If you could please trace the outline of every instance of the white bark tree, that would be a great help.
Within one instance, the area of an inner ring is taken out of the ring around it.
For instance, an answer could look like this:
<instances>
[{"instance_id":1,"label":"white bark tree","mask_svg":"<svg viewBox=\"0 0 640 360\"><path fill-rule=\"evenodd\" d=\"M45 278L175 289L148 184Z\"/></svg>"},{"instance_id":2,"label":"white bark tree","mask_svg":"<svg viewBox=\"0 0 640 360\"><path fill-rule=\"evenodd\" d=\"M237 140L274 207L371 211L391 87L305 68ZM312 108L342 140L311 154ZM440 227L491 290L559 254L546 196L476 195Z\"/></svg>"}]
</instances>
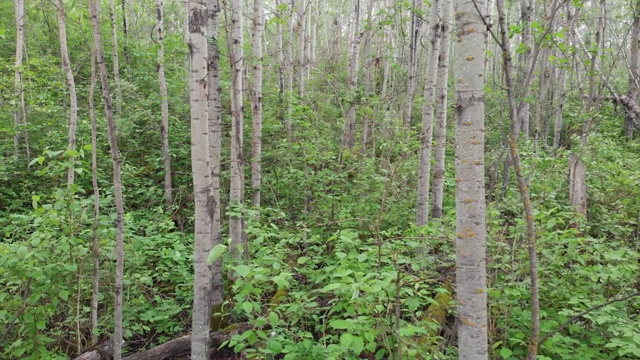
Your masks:
<instances>
[{"instance_id":1,"label":"white bark tree","mask_svg":"<svg viewBox=\"0 0 640 360\"><path fill-rule=\"evenodd\" d=\"M110 0L110 20L112 35L112 53L113 73L115 85L116 103L116 113L119 117L121 115L122 103L122 94L120 82L120 70L118 50L118 42L117 29L115 7L115 0Z\"/></svg>"},{"instance_id":2,"label":"white bark tree","mask_svg":"<svg viewBox=\"0 0 640 360\"><path fill-rule=\"evenodd\" d=\"M167 209L171 209L173 202L171 163L169 139L169 114L168 101L167 86L164 68L164 4L163 0L155 0L156 12L156 27L158 47L157 58L157 66L159 90L161 101L161 135L164 173L164 192Z\"/></svg>"},{"instance_id":3,"label":"white bark tree","mask_svg":"<svg viewBox=\"0 0 640 360\"><path fill-rule=\"evenodd\" d=\"M65 12L62 0L57 0L56 5L58 9L58 21L60 49L63 70L65 73L67 87L69 92L70 104L70 109L68 131L68 144L67 149L72 152L75 152L76 146L77 110L78 112L75 82L70 62L67 41L66 23ZM67 183L69 186L74 184L75 176L75 170L73 166L74 156L70 154L69 159L70 164L67 170Z\"/></svg>"},{"instance_id":4,"label":"white bark tree","mask_svg":"<svg viewBox=\"0 0 640 360\"><path fill-rule=\"evenodd\" d=\"M206 4L206 0L189 0L189 18L190 80L191 128L191 154L194 194L195 219L194 250L194 301L192 315L191 359L198 360L209 359L210 342L209 337L211 314L212 278L211 265L206 262L212 247L212 223L214 208L219 205L214 202L212 194L212 182L209 158L209 136L207 60L208 55L207 32L207 19L209 14Z\"/></svg>"},{"instance_id":5,"label":"white bark tree","mask_svg":"<svg viewBox=\"0 0 640 360\"><path fill-rule=\"evenodd\" d=\"M99 14L100 5L99 1L89 0L89 7L93 32L93 50L96 54L105 110L112 163L114 187L114 193L116 209L116 272L115 283L114 332L113 338L114 348L114 360L122 360L122 341L123 337L122 320L122 292L124 272L124 205L122 189L120 162L113 110L111 100L111 94L108 80L108 76L102 47L100 31Z\"/></svg>"},{"instance_id":6,"label":"white bark tree","mask_svg":"<svg viewBox=\"0 0 640 360\"><path fill-rule=\"evenodd\" d=\"M27 128L27 120L23 79L23 69L25 38L25 5L24 0L14 0L16 28L16 49L15 76L14 85L16 101L17 103L14 115L14 156L17 160L20 155L21 142L24 141L27 160L30 163L30 150L28 133Z\"/></svg>"},{"instance_id":7,"label":"white bark tree","mask_svg":"<svg viewBox=\"0 0 640 360\"><path fill-rule=\"evenodd\" d=\"M427 58L428 63L426 74L426 81L424 89L424 101L422 115L421 145L419 153L418 185L417 190L416 225L420 227L427 225L428 219L429 191L432 139L433 131L435 100L435 90L437 78L438 62L440 51L441 30L440 15L440 0L432 0L431 4L428 37L429 46Z\"/></svg>"},{"instance_id":8,"label":"white bark tree","mask_svg":"<svg viewBox=\"0 0 640 360\"><path fill-rule=\"evenodd\" d=\"M253 127L252 132L251 176L252 198L251 204L255 207L259 207L261 202L261 189L260 191L262 176L261 162L262 152L262 114L263 116L262 85L263 60L262 47L263 43L262 39L264 27L264 17L263 0L254 0L254 14L252 34L253 39L252 43L253 71L252 102Z\"/></svg>"},{"instance_id":9,"label":"white bark tree","mask_svg":"<svg viewBox=\"0 0 640 360\"><path fill-rule=\"evenodd\" d=\"M484 147L485 139L484 116L484 48L486 29L478 9L485 9L485 0L464 0L455 2L456 32L454 68L456 91L456 225L456 274L459 359L472 360L488 359L487 285L486 280L486 235L484 181Z\"/></svg>"},{"instance_id":10,"label":"white bark tree","mask_svg":"<svg viewBox=\"0 0 640 360\"><path fill-rule=\"evenodd\" d=\"M241 207L244 201L244 170L243 147L243 116L244 112L243 103L243 80L244 60L243 48L244 44L243 27L243 0L231 0L231 33L229 39L230 43L231 81L231 115L232 119L231 132L231 157L230 161L231 173L230 196L229 200L232 206ZM243 256L237 250L244 245L243 217L235 211L230 217L229 228L232 245L232 252L239 256Z\"/></svg>"},{"instance_id":11,"label":"white bark tree","mask_svg":"<svg viewBox=\"0 0 640 360\"><path fill-rule=\"evenodd\" d=\"M451 30L451 21L453 5L453 0L444 0L442 7L442 37L439 58L436 91L435 135L433 183L432 218L441 218L443 215L443 208L445 169L445 156L446 142L447 120L447 106L449 66Z\"/></svg>"}]
</instances>

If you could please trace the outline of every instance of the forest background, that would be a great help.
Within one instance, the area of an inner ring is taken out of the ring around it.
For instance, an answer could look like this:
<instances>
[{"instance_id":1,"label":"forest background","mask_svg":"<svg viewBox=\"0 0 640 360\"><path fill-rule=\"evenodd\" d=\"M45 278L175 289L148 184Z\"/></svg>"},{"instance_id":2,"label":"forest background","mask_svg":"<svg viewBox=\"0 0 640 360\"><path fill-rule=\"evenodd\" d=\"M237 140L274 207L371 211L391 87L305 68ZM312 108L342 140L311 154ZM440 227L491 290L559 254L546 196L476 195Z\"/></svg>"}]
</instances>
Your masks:
<instances>
[{"instance_id":1,"label":"forest background","mask_svg":"<svg viewBox=\"0 0 640 360\"><path fill-rule=\"evenodd\" d=\"M544 1L395 1L389 0L123 1L16 0L0 2L0 349L2 359L68 359L97 346L118 358L139 354L187 334L189 346L172 354L191 352L192 358L379 359L632 359L640 357L640 144L634 136L640 128L640 1ZM482 80L468 102L463 88L474 76ZM210 350L210 335L227 350ZM485 310L469 312L470 300ZM483 333L477 340L468 336L467 330ZM474 164L474 172L464 172L464 164ZM468 312L480 317L466 322Z\"/></svg>"}]
</instances>

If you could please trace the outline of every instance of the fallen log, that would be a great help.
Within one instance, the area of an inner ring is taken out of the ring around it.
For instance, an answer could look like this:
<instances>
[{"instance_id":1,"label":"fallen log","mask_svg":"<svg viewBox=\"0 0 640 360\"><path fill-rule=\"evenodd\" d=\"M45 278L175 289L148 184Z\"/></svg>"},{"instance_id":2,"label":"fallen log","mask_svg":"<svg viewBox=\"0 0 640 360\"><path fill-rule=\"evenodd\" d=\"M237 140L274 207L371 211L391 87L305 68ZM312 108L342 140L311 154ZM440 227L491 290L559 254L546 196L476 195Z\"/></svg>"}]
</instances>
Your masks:
<instances>
[{"instance_id":1,"label":"fallen log","mask_svg":"<svg viewBox=\"0 0 640 360\"><path fill-rule=\"evenodd\" d=\"M172 340L148 350L135 354L124 357L123 360L163 360L190 352L191 338L190 334ZM249 324L244 323L233 325L220 331L210 333L211 349L217 349L224 342L230 340L233 335L242 333L252 327ZM113 349L109 341L105 343L93 348L77 357L73 360L111 360L113 355Z\"/></svg>"}]
</instances>

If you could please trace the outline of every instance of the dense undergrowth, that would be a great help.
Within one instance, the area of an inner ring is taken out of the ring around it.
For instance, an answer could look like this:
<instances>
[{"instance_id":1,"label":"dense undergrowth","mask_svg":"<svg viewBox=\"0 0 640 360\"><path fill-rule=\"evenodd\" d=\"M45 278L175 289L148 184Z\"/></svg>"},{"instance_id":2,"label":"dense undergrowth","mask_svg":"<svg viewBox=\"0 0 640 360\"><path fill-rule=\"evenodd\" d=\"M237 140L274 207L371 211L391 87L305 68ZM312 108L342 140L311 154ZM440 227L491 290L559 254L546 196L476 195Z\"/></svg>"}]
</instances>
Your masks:
<instances>
[{"instance_id":1,"label":"dense undergrowth","mask_svg":"<svg viewBox=\"0 0 640 360\"><path fill-rule=\"evenodd\" d=\"M357 117L376 123L376 135L365 147L340 153L341 105L351 100L324 79L312 81L306 98L294 100L294 137L287 140L280 114L277 88L265 90L263 209L231 209L246 214L250 258L240 263L224 257L227 301L216 316L228 325L248 321L254 328L232 339L228 346L260 359L399 359L455 359L455 256L453 246L455 223L453 167L448 161L444 217L419 230L413 226L417 154L417 127L406 131L396 122L397 114L380 98L362 100ZM568 205L567 158L574 140L567 130L565 148L555 151L523 141L522 156L534 204L538 244L543 336L552 333L541 349L539 359L631 359L640 357L640 298L634 297L598 308L572 320L575 315L598 305L639 291L640 211L640 143L621 139L621 116L604 107L596 131L581 154L586 164L589 201L589 219L579 218ZM34 160L30 166L5 155L0 163L0 354L3 359L65 359L88 345L92 270L91 237L93 218L87 114L83 114L78 136L82 149L73 165L78 172L77 187L65 188L65 120L61 74L35 55L27 66L33 79L27 92L42 94L29 100ZM171 142L177 205L169 211L164 209L158 111L154 69L132 68L123 86L127 110L119 120L126 211L125 224L126 252L124 306L124 326L128 352L148 348L189 332L192 297L192 209L185 74L178 60L169 65L171 104ZM526 353L530 321L528 264L522 206L512 178L508 187L488 187L492 197L487 211L491 359L522 359ZM107 338L112 326L114 256L113 203L107 142L100 134L99 175L102 193L98 234L100 241L100 339ZM500 144L503 124L495 123L503 97L493 93L488 100L487 167L502 166L506 155ZM137 49L135 63L151 62L153 49ZM0 117L4 132L10 132L11 115L5 106ZM0 87L10 89L12 78L3 75ZM568 112L566 128L579 120ZM178 48L180 38L169 39L168 47ZM1 145L4 154L13 151L8 141ZM451 142L446 156L453 158ZM78 93L87 93L82 84Z\"/></svg>"}]
</instances>

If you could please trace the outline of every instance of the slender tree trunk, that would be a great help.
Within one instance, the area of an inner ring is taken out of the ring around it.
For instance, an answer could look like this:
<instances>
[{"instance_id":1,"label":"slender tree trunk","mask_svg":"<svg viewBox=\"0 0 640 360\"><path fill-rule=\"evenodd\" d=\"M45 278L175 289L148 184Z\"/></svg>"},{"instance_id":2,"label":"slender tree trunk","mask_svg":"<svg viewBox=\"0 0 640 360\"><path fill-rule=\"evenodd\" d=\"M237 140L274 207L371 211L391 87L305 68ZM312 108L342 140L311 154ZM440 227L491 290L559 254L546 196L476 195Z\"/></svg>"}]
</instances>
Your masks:
<instances>
[{"instance_id":1,"label":"slender tree trunk","mask_svg":"<svg viewBox=\"0 0 640 360\"><path fill-rule=\"evenodd\" d=\"M112 34L112 51L113 73L115 85L116 101L115 103L116 107L116 113L119 117L121 115L122 103L122 95L120 83L120 77L118 47L118 41L116 20L115 9L115 0L110 0L110 19Z\"/></svg>"},{"instance_id":2,"label":"slender tree trunk","mask_svg":"<svg viewBox=\"0 0 640 360\"><path fill-rule=\"evenodd\" d=\"M232 0L231 3L232 10L230 45L231 77L231 98L232 102L231 115L232 119L231 134L231 159L230 163L231 171L230 197L229 199L232 206L241 207L244 200L244 177L243 142L243 72L244 68L243 47L244 43L243 30L243 7L242 0ZM243 256L238 250L241 246L245 246L244 241L243 217L235 211L234 214L230 215L229 226L230 235L233 247L232 251L237 256Z\"/></svg>"},{"instance_id":3,"label":"slender tree trunk","mask_svg":"<svg viewBox=\"0 0 640 360\"><path fill-rule=\"evenodd\" d=\"M531 66L532 62L531 51L534 41L531 26L533 7L532 0L520 0L520 4L521 18L523 30L522 35L522 41L524 50L521 54L519 62L521 66L520 78L519 83L522 83L522 79L528 76L528 70ZM518 113L518 120L520 123L520 127L526 139L530 136L530 106L528 98L529 89L524 89L520 101L520 105Z\"/></svg>"},{"instance_id":4,"label":"slender tree trunk","mask_svg":"<svg viewBox=\"0 0 640 360\"><path fill-rule=\"evenodd\" d=\"M587 143L589 134L591 130L592 120L592 116L597 110L599 101L596 99L597 95L596 80L596 69L599 65L602 44L605 27L605 0L600 0L600 17L599 15L594 41L595 45L590 48L590 55L589 84L589 91L588 96L585 102L585 121L583 125L583 130L581 140L583 150ZM598 7L598 0L592 0L592 7Z\"/></svg>"},{"instance_id":5,"label":"slender tree trunk","mask_svg":"<svg viewBox=\"0 0 640 360\"><path fill-rule=\"evenodd\" d=\"M628 81L628 97L637 103L639 103L640 98L640 89L638 85L640 81L640 48L639 44L640 40L640 4L635 0L632 5L633 19L633 23L631 31L629 60L630 64L630 69ZM633 119L631 119L627 114L625 121L624 134L629 139L633 139L634 133Z\"/></svg>"},{"instance_id":6,"label":"slender tree trunk","mask_svg":"<svg viewBox=\"0 0 640 360\"><path fill-rule=\"evenodd\" d=\"M208 49L208 102L210 163L212 190L213 215L212 222L212 247L221 244L221 208L220 185L222 137L220 73L219 35L219 17L220 9L219 0L208 0L207 7L209 13L207 25ZM212 264L213 277L212 284L212 303L214 307L223 305L224 299L224 290L222 274L222 262L220 258Z\"/></svg>"},{"instance_id":7,"label":"slender tree trunk","mask_svg":"<svg viewBox=\"0 0 640 360\"><path fill-rule=\"evenodd\" d=\"M211 313L212 279L211 265L206 262L212 247L213 212L217 204L213 201L211 172L209 160L209 133L207 64L208 48L206 35L208 12L205 0L189 0L190 93L191 113L191 153L194 195L195 214L194 257L194 299L192 321L191 358L197 360L209 359L210 342L209 337Z\"/></svg>"},{"instance_id":8,"label":"slender tree trunk","mask_svg":"<svg viewBox=\"0 0 640 360\"><path fill-rule=\"evenodd\" d=\"M501 37L501 41L503 65L508 98L511 129L509 139L509 146L511 159L516 175L525 213L525 220L527 224L527 240L530 270L531 292L531 332L529 348L529 352L527 356L527 360L535 360L537 355L540 330L540 312L536 241L536 236L534 226L534 217L529 192L529 187L524 176L520 159L517 140L519 123L518 121L516 99L513 88L514 84L511 72L511 47L507 31L504 10L504 0L497 0L497 5Z\"/></svg>"},{"instance_id":9,"label":"slender tree trunk","mask_svg":"<svg viewBox=\"0 0 640 360\"><path fill-rule=\"evenodd\" d=\"M115 295L114 317L115 327L113 339L114 343L114 360L122 360L122 341L123 337L122 320L122 293L124 261L124 205L122 191L120 161L111 101L111 97L106 66L102 47L100 34L99 13L100 6L99 1L89 0L89 7L93 29L94 49L96 55L102 88L103 98L107 123L108 135L112 159L114 186L114 193L116 209L116 262Z\"/></svg>"},{"instance_id":10,"label":"slender tree trunk","mask_svg":"<svg viewBox=\"0 0 640 360\"><path fill-rule=\"evenodd\" d=\"M276 24L277 32L278 75L279 95L279 102L280 108L278 112L279 117L287 132L289 140L292 137L290 124L286 119L285 112L287 111L284 109L285 105L285 72L286 68L285 57L285 52L283 34L283 23L284 19L282 11L282 0L276 0L276 16L278 20Z\"/></svg>"},{"instance_id":11,"label":"slender tree trunk","mask_svg":"<svg viewBox=\"0 0 640 360\"><path fill-rule=\"evenodd\" d=\"M440 0L432 0L431 3L428 39L429 43L426 82L424 89L424 101L422 113L422 121L421 144L419 155L419 161L416 216L416 225L420 227L426 225L428 221L429 191L432 139L433 131L435 100L435 91L437 79L438 65L438 60L440 53L441 28L440 19Z\"/></svg>"},{"instance_id":12,"label":"slender tree trunk","mask_svg":"<svg viewBox=\"0 0 640 360\"><path fill-rule=\"evenodd\" d=\"M351 102L344 124L342 134L342 148L344 149L353 147L355 143L356 113L356 103L355 94L357 86L359 66L360 34L359 28L360 20L360 0L356 0L355 9L353 20L352 33L352 40L350 49L349 60L348 91L354 98Z\"/></svg>"},{"instance_id":13,"label":"slender tree trunk","mask_svg":"<svg viewBox=\"0 0 640 360\"><path fill-rule=\"evenodd\" d=\"M553 147L557 149L560 147L560 141L563 124L563 109L567 91L566 89L567 75L568 69L566 64L562 64L558 66L559 78L556 95L557 103L554 124L554 128ZM571 12L571 3L566 3L566 17L563 24L566 29L568 39L572 38L571 34L573 30L573 16Z\"/></svg>"},{"instance_id":14,"label":"slender tree trunk","mask_svg":"<svg viewBox=\"0 0 640 360\"><path fill-rule=\"evenodd\" d=\"M164 7L163 0L156 0L155 4L156 8L156 28L158 45L157 62L157 66L159 89L161 100L161 127L162 149L164 172L164 190L167 209L171 209L173 205L172 183L171 164L169 138L169 115L168 102L167 87L164 69Z\"/></svg>"},{"instance_id":15,"label":"slender tree trunk","mask_svg":"<svg viewBox=\"0 0 640 360\"><path fill-rule=\"evenodd\" d=\"M121 3L122 18L123 34L124 39L123 44L123 52L125 57L125 61L127 65L127 68L131 64L130 60L129 49L129 31L127 18L126 3L127 0L122 0Z\"/></svg>"},{"instance_id":16,"label":"slender tree trunk","mask_svg":"<svg viewBox=\"0 0 640 360\"><path fill-rule=\"evenodd\" d=\"M262 143L262 80L263 65L262 40L264 26L263 17L263 0L254 0L253 39L253 68L252 111L253 119L252 142L252 151L251 184L253 192L252 197L252 205L257 208L260 208L261 189L260 191L262 175L261 171Z\"/></svg>"},{"instance_id":17,"label":"slender tree trunk","mask_svg":"<svg viewBox=\"0 0 640 360\"><path fill-rule=\"evenodd\" d=\"M98 316L99 294L99 260L100 252L99 245L98 230L100 219L100 196L98 180L97 157L97 130L94 99L96 83L96 68L95 70L96 55L94 49L91 52L91 76L89 92L89 112L91 124L91 140L92 148L91 152L92 162L92 181L94 196L94 216L92 230L92 260L93 264L92 285L91 316L91 341L93 347L98 343Z\"/></svg>"},{"instance_id":18,"label":"slender tree trunk","mask_svg":"<svg viewBox=\"0 0 640 360\"><path fill-rule=\"evenodd\" d=\"M306 0L298 0L298 7L297 11L298 15L298 24L299 34L298 41L298 91L300 96L303 97L305 94L305 77L306 73L305 69L306 65L306 29Z\"/></svg>"},{"instance_id":19,"label":"slender tree trunk","mask_svg":"<svg viewBox=\"0 0 640 360\"><path fill-rule=\"evenodd\" d=\"M26 109L23 82L23 63L24 59L25 35L24 23L25 17L25 7L24 0L14 0L15 9L16 31L16 48L15 77L14 86L16 98L18 103L14 115L14 156L17 160L20 155L20 143L24 140L26 152L27 162L30 162L30 149L28 139Z\"/></svg>"},{"instance_id":20,"label":"slender tree trunk","mask_svg":"<svg viewBox=\"0 0 640 360\"><path fill-rule=\"evenodd\" d=\"M420 37L420 18L418 13L422 11L421 1L417 0L412 0L411 11L410 39L407 89L406 101L404 109L404 126L408 129L411 124L412 111L416 88L417 79L418 45L418 41ZM434 26L431 22L429 26L433 27ZM434 8L432 3L432 9Z\"/></svg>"},{"instance_id":21,"label":"slender tree trunk","mask_svg":"<svg viewBox=\"0 0 640 360\"><path fill-rule=\"evenodd\" d=\"M456 90L456 233L456 279L458 311L458 336L459 358L467 360L488 359L488 340L486 266L486 240L484 178L484 145L485 139L484 116L484 51L483 47L486 30L482 18L477 9L485 9L485 0L467 0L457 2L455 11L457 27L456 33L454 66Z\"/></svg>"},{"instance_id":22,"label":"slender tree trunk","mask_svg":"<svg viewBox=\"0 0 640 360\"><path fill-rule=\"evenodd\" d=\"M440 48L439 62L438 64L435 127L435 138L433 184L433 195L432 218L442 218L443 214L444 181L445 177L445 156L446 142L447 120L447 107L449 63L451 28L451 19L453 4L453 0L444 0L442 15L442 44Z\"/></svg>"},{"instance_id":23,"label":"slender tree trunk","mask_svg":"<svg viewBox=\"0 0 640 360\"><path fill-rule=\"evenodd\" d=\"M293 121L292 116L293 104L293 82L294 74L293 76L294 66L293 67L294 59L294 47L293 43L294 33L294 24L293 17L295 2L295 0L291 0L289 9L288 28L289 36L287 44L286 61L286 66L285 73L287 77L287 124L289 139L291 142L293 139Z\"/></svg>"},{"instance_id":24,"label":"slender tree trunk","mask_svg":"<svg viewBox=\"0 0 640 360\"><path fill-rule=\"evenodd\" d=\"M77 106L77 100L75 83L70 63L67 41L65 12L62 0L57 0L58 16L58 22L60 42L60 49L63 69L65 73L67 85L69 91L70 101L70 110L68 132L68 150L72 152L72 153L76 151ZM71 153L69 156L69 166L67 172L67 182L68 186L74 185L75 171L73 164L75 156Z\"/></svg>"}]
</instances>

